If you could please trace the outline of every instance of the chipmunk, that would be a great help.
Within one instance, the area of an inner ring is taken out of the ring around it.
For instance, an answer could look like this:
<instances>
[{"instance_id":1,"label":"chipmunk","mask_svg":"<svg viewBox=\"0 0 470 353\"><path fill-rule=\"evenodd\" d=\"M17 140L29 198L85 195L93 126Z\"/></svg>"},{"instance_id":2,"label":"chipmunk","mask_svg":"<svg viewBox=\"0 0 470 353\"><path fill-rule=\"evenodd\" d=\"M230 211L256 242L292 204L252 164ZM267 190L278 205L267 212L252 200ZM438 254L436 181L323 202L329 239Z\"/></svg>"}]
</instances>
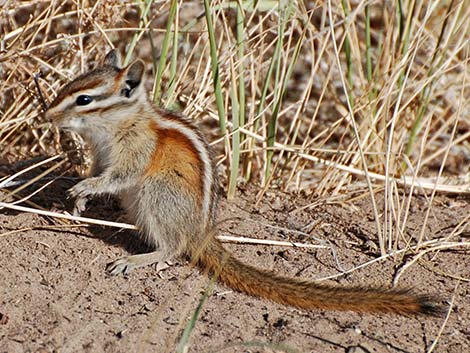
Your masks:
<instances>
[{"instance_id":1,"label":"chipmunk","mask_svg":"<svg viewBox=\"0 0 470 353\"><path fill-rule=\"evenodd\" d=\"M84 210L88 199L97 195L110 194L119 196L125 210L138 227L144 241L154 248L153 252L124 257L107 265L107 272L112 275L126 274L133 269L180 256L187 256L204 271L212 273L225 285L246 294L266 298L278 303L304 309L313 309L410 314L439 314L443 310L428 296L415 294L408 290L328 285L278 276L271 272L259 269L238 260L229 253L214 236L214 224L216 219L218 178L210 147L199 129L185 117L157 108L148 100L143 83L145 66L143 61L137 60L125 67L121 67L120 54L115 50L111 50L100 67L77 78L62 89L46 111L46 117L61 128L74 131L81 135L90 146L94 160L92 176L78 183L69 190L69 194L76 198L74 211L77 215Z\"/></svg>"}]
</instances>

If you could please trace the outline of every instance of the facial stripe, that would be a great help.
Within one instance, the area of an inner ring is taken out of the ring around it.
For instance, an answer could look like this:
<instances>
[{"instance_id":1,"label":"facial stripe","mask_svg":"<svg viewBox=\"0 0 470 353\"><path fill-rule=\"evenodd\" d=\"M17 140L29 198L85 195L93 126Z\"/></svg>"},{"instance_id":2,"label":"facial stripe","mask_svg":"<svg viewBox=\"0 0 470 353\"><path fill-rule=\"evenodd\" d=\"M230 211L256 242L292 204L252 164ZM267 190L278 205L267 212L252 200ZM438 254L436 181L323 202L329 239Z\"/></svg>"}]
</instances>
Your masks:
<instances>
[{"instance_id":1,"label":"facial stripe","mask_svg":"<svg viewBox=\"0 0 470 353\"><path fill-rule=\"evenodd\" d=\"M66 101L70 100L70 97L74 96L78 92L89 91L96 88L96 87L100 87L103 83L103 78L97 78L86 82L80 82L80 85L76 84L76 81L73 81L70 86L66 85L53 102L50 106L49 109L62 105Z\"/></svg>"},{"instance_id":2,"label":"facial stripe","mask_svg":"<svg viewBox=\"0 0 470 353\"><path fill-rule=\"evenodd\" d=\"M102 78L97 78L95 79L88 81L90 82L85 82L76 87L71 88L67 93L69 95L74 95L75 93L90 90L92 90L103 85L104 81Z\"/></svg>"},{"instance_id":3,"label":"facial stripe","mask_svg":"<svg viewBox=\"0 0 470 353\"><path fill-rule=\"evenodd\" d=\"M75 108L76 112L80 114L89 111L90 107L94 107L91 109L96 109L105 108L111 105L120 106L126 105L138 99L137 97L126 98L124 101L122 96L117 96L107 90L103 89L91 91L90 90L77 93L74 97L70 97L65 100L58 106L49 110L52 111L67 111ZM77 106L76 101L77 97L83 94L84 95L89 95L94 99L90 104L82 106Z\"/></svg>"},{"instance_id":4,"label":"facial stripe","mask_svg":"<svg viewBox=\"0 0 470 353\"><path fill-rule=\"evenodd\" d=\"M65 107L69 105L71 99L75 100L78 93L93 95L101 94L109 90L111 86L115 83L114 76L120 73L121 70L107 66L79 76L73 81L64 86L58 95L48 108L50 110L60 106Z\"/></svg>"},{"instance_id":5,"label":"facial stripe","mask_svg":"<svg viewBox=\"0 0 470 353\"><path fill-rule=\"evenodd\" d=\"M100 106L95 106L86 110L81 110L77 112L77 115L84 115L96 113L103 113L112 110L118 110L126 106L130 106L133 105L133 102L119 101L121 102L110 104L108 104Z\"/></svg>"}]
</instances>

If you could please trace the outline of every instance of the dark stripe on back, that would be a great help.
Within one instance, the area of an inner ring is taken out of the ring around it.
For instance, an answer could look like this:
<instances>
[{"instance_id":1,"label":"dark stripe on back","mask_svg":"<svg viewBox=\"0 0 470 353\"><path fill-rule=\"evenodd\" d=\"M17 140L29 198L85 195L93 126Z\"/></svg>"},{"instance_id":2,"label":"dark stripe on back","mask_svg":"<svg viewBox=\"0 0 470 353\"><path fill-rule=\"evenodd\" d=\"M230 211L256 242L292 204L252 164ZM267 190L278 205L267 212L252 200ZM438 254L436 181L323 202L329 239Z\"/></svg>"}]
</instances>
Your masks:
<instances>
[{"instance_id":1,"label":"dark stripe on back","mask_svg":"<svg viewBox=\"0 0 470 353\"><path fill-rule=\"evenodd\" d=\"M183 125L192 131L202 143L208 155L210 167L212 174L212 178L209 192L211 193L210 197L209 214L209 222L212 226L215 220L220 189L215 158L213 150L207 142L204 134L195 125L191 120L184 116L174 112L159 108L154 107L156 113L160 115L163 119L175 122L175 123ZM201 172L204 176L204 167L201 160ZM200 185L203 189L203 184Z\"/></svg>"},{"instance_id":2,"label":"dark stripe on back","mask_svg":"<svg viewBox=\"0 0 470 353\"><path fill-rule=\"evenodd\" d=\"M164 119L178 123L190 129L197 136L199 140L203 142L204 146L209 150L210 149L206 141L205 137L192 121L186 117L178 113L163 109L154 107L155 111Z\"/></svg>"}]
</instances>

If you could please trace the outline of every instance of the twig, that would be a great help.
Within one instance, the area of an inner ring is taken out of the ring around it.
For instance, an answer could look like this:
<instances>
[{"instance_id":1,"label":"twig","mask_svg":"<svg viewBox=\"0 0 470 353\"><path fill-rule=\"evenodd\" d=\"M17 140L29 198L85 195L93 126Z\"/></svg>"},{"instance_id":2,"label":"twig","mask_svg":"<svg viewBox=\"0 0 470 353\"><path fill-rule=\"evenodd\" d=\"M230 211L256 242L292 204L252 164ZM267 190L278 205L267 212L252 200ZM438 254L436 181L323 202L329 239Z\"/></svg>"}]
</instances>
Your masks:
<instances>
[{"instance_id":1,"label":"twig","mask_svg":"<svg viewBox=\"0 0 470 353\"><path fill-rule=\"evenodd\" d=\"M309 248L324 249L329 247L322 245L317 245L294 242L282 241L271 240L257 239L244 237L226 236L221 235L216 237L223 241L227 242L231 242L251 244L271 245L276 246L282 246L302 248Z\"/></svg>"},{"instance_id":2,"label":"twig","mask_svg":"<svg viewBox=\"0 0 470 353\"><path fill-rule=\"evenodd\" d=\"M398 271L394 277L393 284L396 285L396 284L403 273L412 265L416 262L422 257L429 252L454 248L457 246L470 246L470 242L462 242L456 243L452 242L448 243L448 242L443 241L435 246L422 250L418 253ZM421 248L421 243L418 243L417 248Z\"/></svg>"},{"instance_id":3,"label":"twig","mask_svg":"<svg viewBox=\"0 0 470 353\"><path fill-rule=\"evenodd\" d=\"M78 217L70 215L55 212L47 211L16 205L11 204L3 202L0 202L0 208L6 208L24 212L32 213L56 218L65 219L81 222L99 225L135 230L138 229L136 226L124 223L114 222L107 221L84 217Z\"/></svg>"},{"instance_id":4,"label":"twig","mask_svg":"<svg viewBox=\"0 0 470 353\"><path fill-rule=\"evenodd\" d=\"M435 339L427 352L427 353L431 353L434 349L436 346L438 342L447 323L453 308L454 303L456 294L460 283L460 281L458 281L455 287L453 295L445 318L443 322Z\"/></svg>"},{"instance_id":5,"label":"twig","mask_svg":"<svg viewBox=\"0 0 470 353\"><path fill-rule=\"evenodd\" d=\"M399 249L359 265L348 270L342 273L339 273L317 279L317 281L321 281L333 279L338 278L351 273L355 271L366 267L372 264L386 259L403 253L411 250L415 250L417 246L414 247ZM443 238L439 238L424 242L420 245L420 249L427 246L431 246L434 244L440 244L433 248L431 250L441 250L450 249L458 247L470 247L470 242L445 242ZM394 285L396 282L394 280Z\"/></svg>"},{"instance_id":6,"label":"twig","mask_svg":"<svg viewBox=\"0 0 470 353\"><path fill-rule=\"evenodd\" d=\"M5 208L46 216L86 223L132 230L140 230L137 226L125 223L115 222L108 221L85 217L80 217L54 212L35 209L3 202L0 202L0 209ZM217 238L223 241L227 241L240 243L255 244L295 247L304 248L328 248L326 246L282 241L257 239L245 237L223 236L217 236Z\"/></svg>"},{"instance_id":7,"label":"twig","mask_svg":"<svg viewBox=\"0 0 470 353\"><path fill-rule=\"evenodd\" d=\"M0 183L0 189L8 186L11 185L10 182L19 176L42 165L55 160L59 158L63 158L63 155L57 155L52 157L51 157L44 160L26 168L14 174L1 182Z\"/></svg>"},{"instance_id":8,"label":"twig","mask_svg":"<svg viewBox=\"0 0 470 353\"><path fill-rule=\"evenodd\" d=\"M34 74L33 76L35 84L38 94L40 103L44 113L47 109L47 104L42 93L38 80L44 76L40 70L39 72Z\"/></svg>"}]
</instances>

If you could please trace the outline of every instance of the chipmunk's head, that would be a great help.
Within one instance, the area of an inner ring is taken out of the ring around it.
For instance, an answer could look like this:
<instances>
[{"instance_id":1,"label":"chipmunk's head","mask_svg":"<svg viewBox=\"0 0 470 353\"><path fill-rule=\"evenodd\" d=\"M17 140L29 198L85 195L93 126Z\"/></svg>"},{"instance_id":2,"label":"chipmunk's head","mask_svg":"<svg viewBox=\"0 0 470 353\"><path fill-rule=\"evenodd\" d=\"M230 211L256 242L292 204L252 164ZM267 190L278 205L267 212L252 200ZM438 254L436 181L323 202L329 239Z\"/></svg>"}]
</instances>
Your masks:
<instances>
[{"instance_id":1,"label":"chipmunk's head","mask_svg":"<svg viewBox=\"0 0 470 353\"><path fill-rule=\"evenodd\" d=\"M114 123L135 113L140 109L140 105L146 102L146 95L143 85L144 63L140 59L121 69L120 54L115 50L111 50L106 56L102 65L96 69L80 76L65 86L58 94L55 100L51 103L46 112L46 118L62 128L75 131L83 135L89 135L99 131L110 130Z\"/></svg>"}]
</instances>

